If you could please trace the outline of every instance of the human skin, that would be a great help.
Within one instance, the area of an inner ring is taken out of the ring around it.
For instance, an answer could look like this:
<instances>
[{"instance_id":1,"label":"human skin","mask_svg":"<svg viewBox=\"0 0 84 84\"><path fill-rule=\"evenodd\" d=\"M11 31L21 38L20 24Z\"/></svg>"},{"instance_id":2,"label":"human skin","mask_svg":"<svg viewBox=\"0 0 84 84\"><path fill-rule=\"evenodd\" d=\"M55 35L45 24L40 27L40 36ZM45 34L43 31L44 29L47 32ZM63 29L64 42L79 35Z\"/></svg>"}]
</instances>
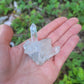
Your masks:
<instances>
[{"instance_id":1,"label":"human skin","mask_svg":"<svg viewBox=\"0 0 84 84\"><path fill-rule=\"evenodd\" d=\"M38 32L38 39L41 40L45 38L50 38L52 41L52 46L60 46L61 48L60 53L55 56L53 56L50 60L46 61L43 65L37 65L28 57L30 56L25 55L24 52L23 46L24 42L19 45L14 47L10 47L9 44L12 38L13 34L12 28L6 25L0 25L0 84L53 84L55 80L56 80L59 73L64 63L70 54L77 44L79 40L79 38L77 34L79 33L81 29L81 25L80 24L76 24L78 23L78 19L76 18L67 19L66 17L61 17L56 19L44 27Z\"/></svg>"}]
</instances>

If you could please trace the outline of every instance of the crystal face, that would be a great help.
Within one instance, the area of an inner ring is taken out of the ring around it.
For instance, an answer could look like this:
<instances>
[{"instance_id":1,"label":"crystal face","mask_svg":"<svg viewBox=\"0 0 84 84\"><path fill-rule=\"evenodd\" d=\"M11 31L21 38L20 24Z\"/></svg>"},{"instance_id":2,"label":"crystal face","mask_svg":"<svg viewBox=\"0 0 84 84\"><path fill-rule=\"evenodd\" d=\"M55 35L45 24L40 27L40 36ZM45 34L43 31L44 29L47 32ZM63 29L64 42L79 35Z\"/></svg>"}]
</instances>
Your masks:
<instances>
[{"instance_id":1,"label":"crystal face","mask_svg":"<svg viewBox=\"0 0 84 84\"><path fill-rule=\"evenodd\" d=\"M51 43L51 39L45 39L38 41L37 32L36 25L33 23L30 28L31 34L31 40L27 40L23 46L24 50L24 53L28 55L36 64L41 65L47 61L48 60L55 55L59 53L60 49L60 47L59 46L53 47L52 47Z\"/></svg>"}]
</instances>

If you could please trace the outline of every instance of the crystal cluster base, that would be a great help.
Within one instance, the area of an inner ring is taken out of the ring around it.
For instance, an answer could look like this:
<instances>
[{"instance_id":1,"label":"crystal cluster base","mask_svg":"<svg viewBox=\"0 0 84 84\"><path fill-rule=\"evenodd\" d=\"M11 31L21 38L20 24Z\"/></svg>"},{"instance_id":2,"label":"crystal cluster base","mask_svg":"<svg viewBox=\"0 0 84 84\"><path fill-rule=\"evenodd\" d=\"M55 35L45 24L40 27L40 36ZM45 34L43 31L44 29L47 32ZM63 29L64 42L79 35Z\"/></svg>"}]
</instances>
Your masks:
<instances>
[{"instance_id":1,"label":"crystal cluster base","mask_svg":"<svg viewBox=\"0 0 84 84\"><path fill-rule=\"evenodd\" d=\"M51 40L49 39L42 39L44 40L32 42L28 40L27 40L23 46L24 48L24 53L28 55L29 55L29 56L36 64L41 65L51 58L52 57L58 53L59 53L60 49L60 47L58 46L53 48L51 45Z\"/></svg>"}]
</instances>

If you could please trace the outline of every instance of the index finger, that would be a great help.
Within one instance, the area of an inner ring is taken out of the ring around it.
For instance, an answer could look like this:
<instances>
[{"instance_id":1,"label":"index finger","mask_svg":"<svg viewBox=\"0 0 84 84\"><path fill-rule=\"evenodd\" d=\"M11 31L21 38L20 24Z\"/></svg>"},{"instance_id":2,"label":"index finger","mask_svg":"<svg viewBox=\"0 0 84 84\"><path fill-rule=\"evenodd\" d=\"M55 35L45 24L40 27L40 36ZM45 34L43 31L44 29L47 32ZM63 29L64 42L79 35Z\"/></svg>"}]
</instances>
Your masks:
<instances>
[{"instance_id":1,"label":"index finger","mask_svg":"<svg viewBox=\"0 0 84 84\"><path fill-rule=\"evenodd\" d=\"M58 18L54 20L45 26L40 30L39 29L38 35L38 39L41 39L39 40L46 38L49 34L55 30L67 20L67 18L65 17L62 17Z\"/></svg>"}]
</instances>

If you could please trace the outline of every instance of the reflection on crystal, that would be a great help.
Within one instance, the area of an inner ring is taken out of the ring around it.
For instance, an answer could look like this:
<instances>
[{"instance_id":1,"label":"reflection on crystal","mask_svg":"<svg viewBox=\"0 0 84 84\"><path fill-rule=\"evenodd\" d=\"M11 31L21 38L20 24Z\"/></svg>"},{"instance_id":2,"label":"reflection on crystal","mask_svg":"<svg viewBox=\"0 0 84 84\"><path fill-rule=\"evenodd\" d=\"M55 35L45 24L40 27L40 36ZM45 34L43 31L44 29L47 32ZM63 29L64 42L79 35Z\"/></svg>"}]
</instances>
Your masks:
<instances>
[{"instance_id":1,"label":"reflection on crystal","mask_svg":"<svg viewBox=\"0 0 84 84\"><path fill-rule=\"evenodd\" d=\"M24 53L28 55L29 55L29 56L36 64L41 65L47 61L49 59L55 55L59 53L60 49L60 47L59 46L55 47L52 47L51 42L51 40L49 39L45 39L38 41L37 36L37 32L36 25L34 24L32 24L30 28L31 34L31 41L27 40L23 46L24 48Z\"/></svg>"}]
</instances>

